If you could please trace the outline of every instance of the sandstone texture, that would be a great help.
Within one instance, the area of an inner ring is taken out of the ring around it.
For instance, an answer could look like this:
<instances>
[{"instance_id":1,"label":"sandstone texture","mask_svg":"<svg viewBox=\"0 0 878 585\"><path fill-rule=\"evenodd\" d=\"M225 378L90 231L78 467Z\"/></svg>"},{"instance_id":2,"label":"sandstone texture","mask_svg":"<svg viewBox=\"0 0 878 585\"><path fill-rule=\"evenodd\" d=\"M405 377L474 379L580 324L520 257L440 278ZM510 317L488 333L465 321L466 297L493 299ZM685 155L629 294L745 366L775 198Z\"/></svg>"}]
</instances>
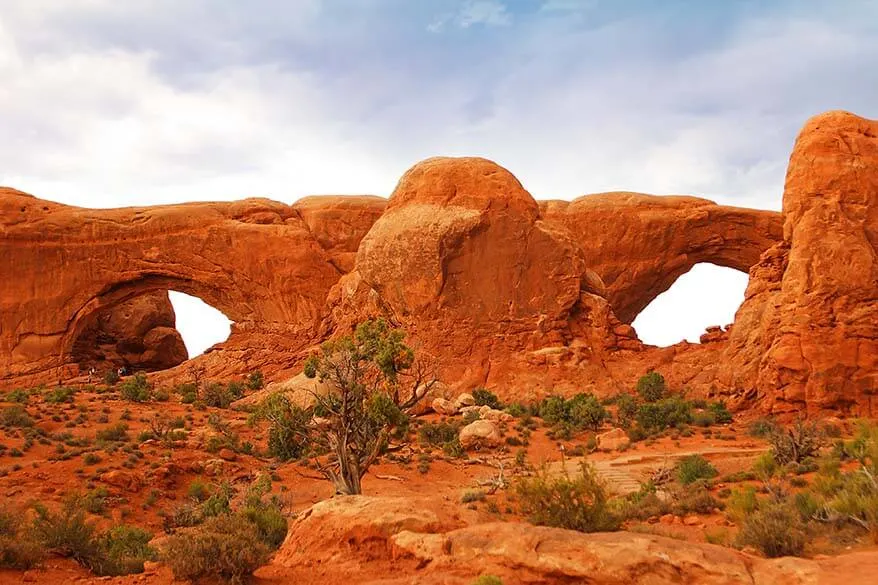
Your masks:
<instances>
[{"instance_id":1,"label":"sandstone texture","mask_svg":"<svg viewBox=\"0 0 878 585\"><path fill-rule=\"evenodd\" d=\"M283 568L313 569L318 574L332 566L336 572L363 571L366 566L381 567L386 577L378 582L438 584L443 583L470 584L480 575L497 575L506 584L563 584L579 582L605 585L676 583L731 585L827 585L841 583L877 563L875 552L855 553L817 561L797 558L762 559L720 546L690 542L654 535L625 532L587 534L556 528L542 527L516 522L491 522L455 528L441 518L445 512L426 509L423 502L411 502L401 498L351 496L324 501L312 507L293 523L287 538L271 564L278 569L261 569L261 574L284 575Z\"/></svg>"},{"instance_id":2,"label":"sandstone texture","mask_svg":"<svg viewBox=\"0 0 878 585\"><path fill-rule=\"evenodd\" d=\"M741 407L756 405L771 413L838 411L850 416L877 414L878 362L878 124L845 112L827 112L808 121L793 146L780 213L722 206L701 198L618 192L584 196L570 202L536 200L510 171L483 158L433 158L416 164L403 175L389 199L370 196L314 196L290 206L264 199L108 210L83 209L47 202L11 189L0 190L0 276L5 284L0 297L0 385L6 387L76 377L95 361L127 360L145 369L167 368L183 358L172 324L142 317L131 306L153 306L144 314L162 316L157 300L170 288L198 296L227 315L234 323L229 339L195 361L213 378L236 376L260 368L271 383L291 379L300 372L303 359L322 341L347 332L360 320L381 315L409 332L409 342L437 363L450 398L484 385L505 399L534 400L551 393L593 392L608 394L631 389L638 376L654 368L676 386ZM747 296L730 327L708 329L700 344L681 343L664 349L643 345L630 324L637 314L681 275L701 261L750 272ZM184 377L187 364L159 373L159 380ZM433 400L427 405L444 412L468 405Z\"/></svg>"},{"instance_id":3,"label":"sandstone texture","mask_svg":"<svg viewBox=\"0 0 878 585\"><path fill-rule=\"evenodd\" d=\"M175 328L176 316L166 291L156 291L138 296L100 313L74 342L73 352L80 360L78 364L81 370L88 370L93 366L98 373L124 366L131 370L162 370L176 366L188 359L188 354L182 338Z\"/></svg>"}]
</instances>

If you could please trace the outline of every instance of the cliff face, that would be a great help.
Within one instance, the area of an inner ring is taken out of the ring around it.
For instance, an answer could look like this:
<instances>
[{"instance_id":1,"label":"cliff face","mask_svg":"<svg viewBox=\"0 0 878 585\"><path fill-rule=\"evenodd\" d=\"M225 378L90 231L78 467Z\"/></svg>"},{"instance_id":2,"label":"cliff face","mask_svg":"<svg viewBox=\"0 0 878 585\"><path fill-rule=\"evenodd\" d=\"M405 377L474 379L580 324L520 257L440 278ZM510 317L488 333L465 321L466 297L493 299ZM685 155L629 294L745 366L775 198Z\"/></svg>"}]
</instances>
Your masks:
<instances>
[{"instance_id":1,"label":"cliff face","mask_svg":"<svg viewBox=\"0 0 878 585\"><path fill-rule=\"evenodd\" d=\"M5 386L77 373L79 364L87 363L96 320L124 312L126 304L146 294L173 289L198 296L226 314L234 323L229 340L198 360L216 377L259 368L276 378L295 372L310 347L370 316L384 315L410 332L411 341L440 361L445 381L464 387L487 383L504 396L524 398L550 392L625 390L650 367L700 393L728 397L734 404L759 403L770 411L827 409L874 415L878 351L878 124L837 111L809 120L795 144L785 185L783 214L722 206L694 197L612 193L585 196L571 202L536 201L509 171L485 159L428 159L406 172L390 197L308 197L291 206L265 200L108 210L80 209L43 201L12 190L0 190L0 276L7 285L0 294L0 382ZM751 272L746 298L730 331L711 330L700 343L653 349L640 343L629 324L647 304L699 261ZM178 359L164 323L160 349L143 366L162 369ZM146 348L146 331L128 338Z\"/></svg>"}]
</instances>

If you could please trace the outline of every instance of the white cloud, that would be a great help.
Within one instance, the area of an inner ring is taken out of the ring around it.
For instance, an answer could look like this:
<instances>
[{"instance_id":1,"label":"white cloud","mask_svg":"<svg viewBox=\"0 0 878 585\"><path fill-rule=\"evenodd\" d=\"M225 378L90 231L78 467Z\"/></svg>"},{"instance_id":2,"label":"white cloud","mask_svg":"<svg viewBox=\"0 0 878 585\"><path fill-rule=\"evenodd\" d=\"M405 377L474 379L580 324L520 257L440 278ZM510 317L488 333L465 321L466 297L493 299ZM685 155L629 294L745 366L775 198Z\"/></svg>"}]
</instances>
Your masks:
<instances>
[{"instance_id":1,"label":"white cloud","mask_svg":"<svg viewBox=\"0 0 878 585\"><path fill-rule=\"evenodd\" d=\"M450 24L465 29L478 25L486 27L502 27L512 25L513 18L503 1L498 0L467 0L457 12L443 15L427 26L428 31L434 33L442 32Z\"/></svg>"},{"instance_id":2,"label":"white cloud","mask_svg":"<svg viewBox=\"0 0 878 585\"><path fill-rule=\"evenodd\" d=\"M826 15L747 15L702 46L657 24L653 14L633 14L584 27L559 12L552 18L514 13L500 1L467 1L431 24L433 29L466 28L466 35L416 35L411 23L425 21L424 14L394 22L394 12L363 11L362 6L413 6L399 2L334 3L310 0L288 9L266 1L257 8L201 0L130 3L93 0L0 2L0 129L0 182L50 199L78 205L102 207L263 196L289 202L312 193L389 193L404 170L418 160L433 155L483 155L505 165L539 198L571 198L585 193L619 189L704 195L729 204L778 209L786 164L795 134L806 117L826 109L845 108L876 117L872 97L878 94L878 70L861 67L878 59L878 39L865 12L846 21L842 10ZM540 6L544 13L585 7L599 12L597 3L551 0ZM714 299L715 281L699 275L701 291L686 303ZM669 330L698 319L685 310L657 326Z\"/></svg>"}]
</instances>

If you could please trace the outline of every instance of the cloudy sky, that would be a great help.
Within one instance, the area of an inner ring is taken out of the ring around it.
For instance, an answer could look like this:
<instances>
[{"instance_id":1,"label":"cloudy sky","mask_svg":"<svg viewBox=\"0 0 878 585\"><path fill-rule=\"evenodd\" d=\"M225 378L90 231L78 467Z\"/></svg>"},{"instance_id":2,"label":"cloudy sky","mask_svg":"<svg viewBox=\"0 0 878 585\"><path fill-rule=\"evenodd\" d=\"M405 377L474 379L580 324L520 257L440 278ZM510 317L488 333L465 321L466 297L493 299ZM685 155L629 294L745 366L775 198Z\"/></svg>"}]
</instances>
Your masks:
<instances>
[{"instance_id":1,"label":"cloudy sky","mask_svg":"<svg viewBox=\"0 0 878 585\"><path fill-rule=\"evenodd\" d=\"M84 206L107 207L264 196L291 203L305 194L390 193L399 176L416 161L434 155L481 155L507 166L537 198L571 198L587 193L618 189L702 195L726 204L779 209L785 165L796 133L808 116L831 108L878 118L878 0L247 0L0 0L0 182L51 200ZM698 266L643 312L635 324L644 340L662 344L697 336L707 324L730 322L745 285L745 275ZM223 331L191 301L175 297L186 342L196 353Z\"/></svg>"}]
</instances>

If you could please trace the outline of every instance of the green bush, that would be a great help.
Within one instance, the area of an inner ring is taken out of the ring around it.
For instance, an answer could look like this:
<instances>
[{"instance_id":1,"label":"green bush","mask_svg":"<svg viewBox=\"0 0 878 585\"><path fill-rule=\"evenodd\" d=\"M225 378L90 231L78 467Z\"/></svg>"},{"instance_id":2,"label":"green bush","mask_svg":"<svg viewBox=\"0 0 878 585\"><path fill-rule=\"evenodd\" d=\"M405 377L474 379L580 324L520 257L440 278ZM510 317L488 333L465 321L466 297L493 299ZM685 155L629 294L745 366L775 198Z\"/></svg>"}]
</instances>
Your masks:
<instances>
[{"instance_id":1,"label":"green bush","mask_svg":"<svg viewBox=\"0 0 878 585\"><path fill-rule=\"evenodd\" d=\"M688 485L700 480L712 479L718 475L718 473L714 466L701 455L696 454L685 457L678 462L677 467L677 477L680 483L684 485Z\"/></svg>"},{"instance_id":2,"label":"green bush","mask_svg":"<svg viewBox=\"0 0 878 585\"><path fill-rule=\"evenodd\" d=\"M195 402L198 396L197 387L194 383L182 383L175 387L174 391L181 396L181 402L185 404L191 404Z\"/></svg>"},{"instance_id":3,"label":"green bush","mask_svg":"<svg viewBox=\"0 0 878 585\"><path fill-rule=\"evenodd\" d=\"M684 424L690 424L692 420L691 404L678 396L673 396L649 403L642 404L638 410L636 418L638 425L649 433L656 432L672 427L678 427Z\"/></svg>"},{"instance_id":4,"label":"green bush","mask_svg":"<svg viewBox=\"0 0 878 585\"><path fill-rule=\"evenodd\" d=\"M6 395L6 400L10 402L19 403L23 404L28 402L31 394L31 392L27 390L19 388L11 391Z\"/></svg>"},{"instance_id":5,"label":"green bush","mask_svg":"<svg viewBox=\"0 0 878 585\"><path fill-rule=\"evenodd\" d=\"M138 527L123 525L117 525L98 537L97 542L101 557L92 569L95 574L109 576L142 573L144 569L144 561L154 561L157 556L156 552L149 544L153 537L152 533Z\"/></svg>"},{"instance_id":6,"label":"green bush","mask_svg":"<svg viewBox=\"0 0 878 585\"><path fill-rule=\"evenodd\" d=\"M123 382L120 387L120 394L122 398L134 402L144 402L149 400L151 391L151 387L148 381L147 376L143 373L138 373Z\"/></svg>"},{"instance_id":7,"label":"green bush","mask_svg":"<svg viewBox=\"0 0 878 585\"><path fill-rule=\"evenodd\" d=\"M584 430L598 430L608 416L606 409L593 394L579 393L568 399L558 396L548 397L541 402L539 408L539 415L544 421L558 430L565 431L567 435Z\"/></svg>"},{"instance_id":8,"label":"green bush","mask_svg":"<svg viewBox=\"0 0 878 585\"><path fill-rule=\"evenodd\" d=\"M642 399L647 402L655 402L664 398L667 392L666 383L662 375L654 371L646 374L639 379L637 383L636 390Z\"/></svg>"},{"instance_id":9,"label":"green bush","mask_svg":"<svg viewBox=\"0 0 878 585\"><path fill-rule=\"evenodd\" d=\"M278 548L286 538L288 527L288 522L282 511L280 502L274 497L268 499L271 487L271 481L269 475L263 475L247 490L242 507L238 512L256 527L260 540L266 544L272 549Z\"/></svg>"},{"instance_id":10,"label":"green bush","mask_svg":"<svg viewBox=\"0 0 878 585\"><path fill-rule=\"evenodd\" d=\"M456 436L442 445L444 455L455 458L462 458L467 454L461 443L458 436Z\"/></svg>"},{"instance_id":11,"label":"green bush","mask_svg":"<svg viewBox=\"0 0 878 585\"><path fill-rule=\"evenodd\" d=\"M74 397L77 392L75 388L60 386L46 392L43 396L43 400L48 403L58 404L61 403L71 403L74 401Z\"/></svg>"},{"instance_id":12,"label":"green bush","mask_svg":"<svg viewBox=\"0 0 878 585\"><path fill-rule=\"evenodd\" d=\"M311 422L313 415L312 411L304 409L292 404L286 396L281 393L277 393L268 397L260 406L254 414L255 419L265 419L269 421L268 454L282 461L288 461L301 458L310 452L311 446L308 440L308 427Z\"/></svg>"},{"instance_id":13,"label":"green bush","mask_svg":"<svg viewBox=\"0 0 878 585\"><path fill-rule=\"evenodd\" d=\"M727 424L733 422L733 417L731 413L727 408L725 402L721 401L712 403L708 406L708 410L713 416L717 424Z\"/></svg>"},{"instance_id":14,"label":"green bush","mask_svg":"<svg viewBox=\"0 0 878 585\"><path fill-rule=\"evenodd\" d=\"M259 532L256 526L242 517L234 515L223 515L206 520L204 524L186 532L169 537L163 556L164 560L171 568L177 580L196 580L204 578L222 578L236 584L243 583L244 579L269 560L270 549L260 538Z\"/></svg>"},{"instance_id":15,"label":"green bush","mask_svg":"<svg viewBox=\"0 0 878 585\"><path fill-rule=\"evenodd\" d=\"M120 375L118 373L116 369L112 368L108 370L104 376L104 381L107 386L114 386L118 383L120 379Z\"/></svg>"},{"instance_id":16,"label":"green bush","mask_svg":"<svg viewBox=\"0 0 878 585\"><path fill-rule=\"evenodd\" d=\"M446 422L439 422L437 423L424 423L418 430L418 434L419 442L423 445L437 446L445 444L457 438L459 433L459 429L458 425Z\"/></svg>"},{"instance_id":17,"label":"green bush","mask_svg":"<svg viewBox=\"0 0 878 585\"><path fill-rule=\"evenodd\" d=\"M259 390L263 388L264 384L264 377L261 371L257 370L249 374L246 380L246 384L248 389L253 390Z\"/></svg>"},{"instance_id":18,"label":"green bush","mask_svg":"<svg viewBox=\"0 0 878 585\"><path fill-rule=\"evenodd\" d=\"M25 428L32 427L34 423L32 418L28 414L25 408L21 404L16 404L2 410L0 413L0 426L7 427L12 427Z\"/></svg>"},{"instance_id":19,"label":"green bush","mask_svg":"<svg viewBox=\"0 0 878 585\"><path fill-rule=\"evenodd\" d=\"M621 394L616 398L617 416L617 424L623 428L629 428L634 421L638 411L638 405L635 397L630 394Z\"/></svg>"},{"instance_id":20,"label":"green bush","mask_svg":"<svg viewBox=\"0 0 878 585\"><path fill-rule=\"evenodd\" d=\"M495 394L484 388L480 387L472 390L472 395L475 401L475 405L480 406L488 406L493 409L502 409L502 404Z\"/></svg>"},{"instance_id":21,"label":"green bush","mask_svg":"<svg viewBox=\"0 0 878 585\"><path fill-rule=\"evenodd\" d=\"M747 433L754 437L761 438L767 438L777 427L776 423L773 420L765 418L760 418L750 423Z\"/></svg>"},{"instance_id":22,"label":"green bush","mask_svg":"<svg viewBox=\"0 0 878 585\"><path fill-rule=\"evenodd\" d=\"M566 473L552 478L545 467L533 477L522 479L515 488L521 505L521 510L532 524L564 528L584 532L611 531L619 529L620 521L610 510L607 495L603 485L592 467L583 461L578 475L572 478Z\"/></svg>"},{"instance_id":23,"label":"green bush","mask_svg":"<svg viewBox=\"0 0 878 585\"><path fill-rule=\"evenodd\" d=\"M738 544L742 546L752 546L758 550L767 557L772 558L786 556L801 556L807 540L805 530L799 514L794 507L784 502L762 502L759 507L745 518L737 537Z\"/></svg>"},{"instance_id":24,"label":"green bush","mask_svg":"<svg viewBox=\"0 0 878 585\"><path fill-rule=\"evenodd\" d=\"M217 382L212 382L207 385L203 392L202 399L207 406L225 409L229 407L233 401L237 399L241 395L235 396L232 390L239 390L243 392L242 387L238 386L231 388L231 385L227 386Z\"/></svg>"},{"instance_id":25,"label":"green bush","mask_svg":"<svg viewBox=\"0 0 878 585\"><path fill-rule=\"evenodd\" d=\"M128 429L128 424L120 422L103 429L96 431L96 440L103 442L124 442L129 440Z\"/></svg>"},{"instance_id":26,"label":"green bush","mask_svg":"<svg viewBox=\"0 0 878 585\"><path fill-rule=\"evenodd\" d=\"M23 514L19 512L10 510L4 507L0 507L0 569L26 570L34 567L41 563L46 556L46 550L36 539Z\"/></svg>"}]
</instances>

